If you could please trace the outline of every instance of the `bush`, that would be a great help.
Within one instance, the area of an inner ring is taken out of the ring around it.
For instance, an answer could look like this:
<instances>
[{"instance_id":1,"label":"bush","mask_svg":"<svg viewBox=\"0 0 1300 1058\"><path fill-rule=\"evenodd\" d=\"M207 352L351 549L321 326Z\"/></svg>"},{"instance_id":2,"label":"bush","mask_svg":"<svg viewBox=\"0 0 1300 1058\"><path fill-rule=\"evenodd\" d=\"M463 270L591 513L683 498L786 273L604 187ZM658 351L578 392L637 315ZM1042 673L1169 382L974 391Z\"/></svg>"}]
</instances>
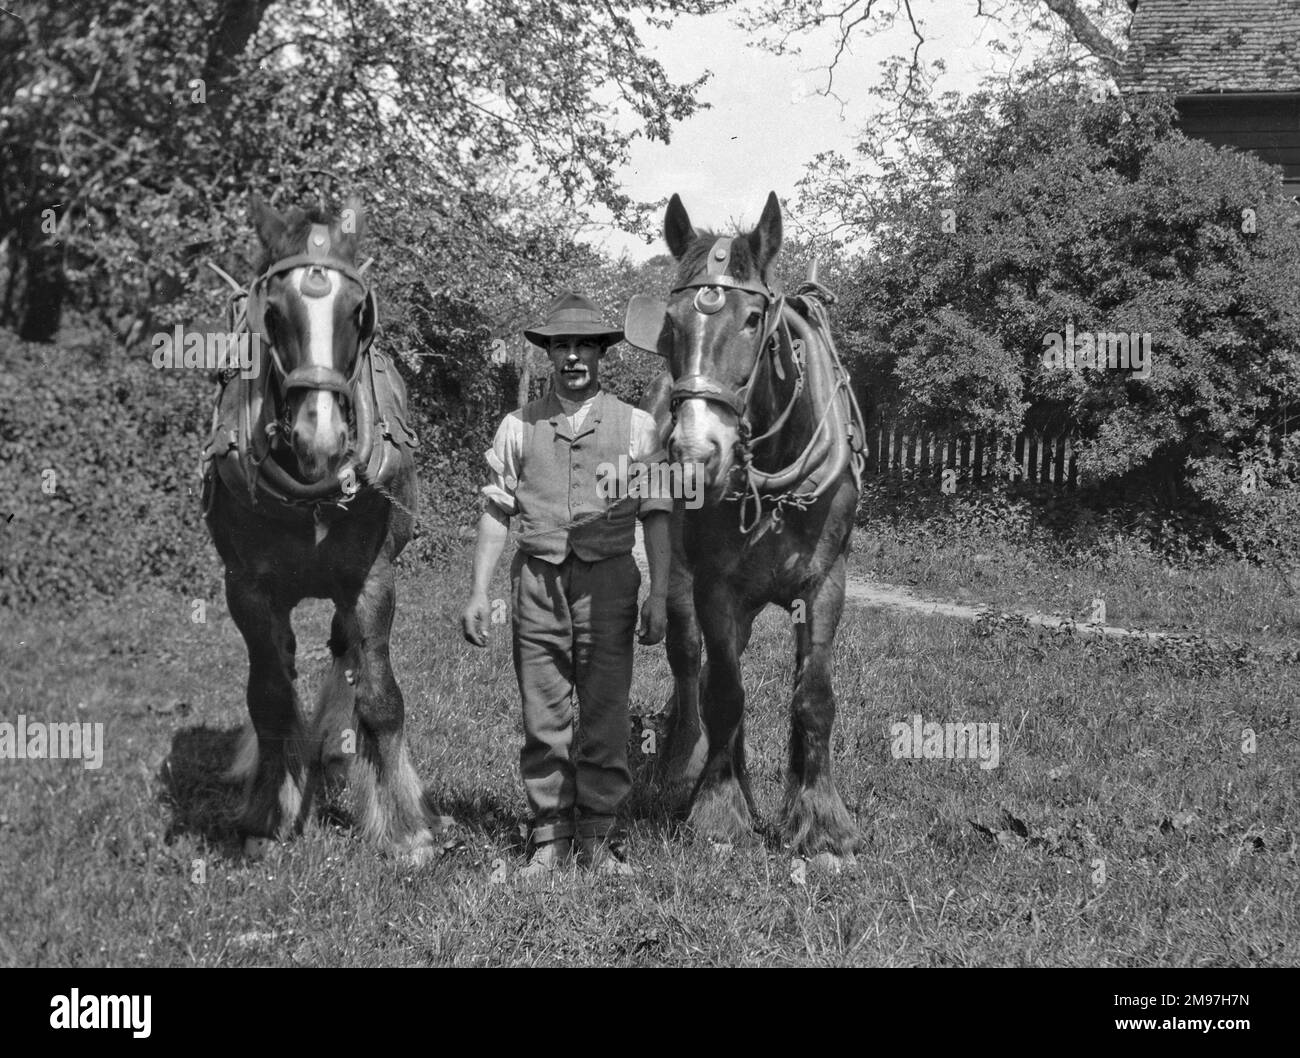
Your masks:
<instances>
[{"instance_id":1,"label":"bush","mask_svg":"<svg viewBox=\"0 0 1300 1058\"><path fill-rule=\"evenodd\" d=\"M130 358L103 356L101 340L84 334L59 346L21 343L0 331L0 360L9 382L0 393L0 491L10 519L3 529L3 561L0 565L0 606L19 606L44 600L73 601L95 596L113 596L131 584L148 581L191 596L211 598L220 586L220 567L200 517L199 453L207 437L216 385L203 372L154 370L145 352Z\"/></svg>"},{"instance_id":2,"label":"bush","mask_svg":"<svg viewBox=\"0 0 1300 1058\"><path fill-rule=\"evenodd\" d=\"M866 474L857 525L870 532L884 533L905 543L939 548L967 557L1000 544L1031 550L1045 558L1064 561L1093 560L1100 562L1122 556L1154 557L1180 567L1202 566L1218 560L1229 550L1258 561L1265 556L1238 548L1220 532L1220 512L1214 505L1202 502L1175 508L1154 503L1137 478L1124 485L1067 490L1051 486L987 481L980 487L967 486L954 495L941 494L936 479Z\"/></svg>"},{"instance_id":3,"label":"bush","mask_svg":"<svg viewBox=\"0 0 1300 1058\"><path fill-rule=\"evenodd\" d=\"M217 598L222 591L221 565L201 516L199 454L208 437L217 383L204 371L160 371L151 366L147 349L127 356L100 334L70 332L62 347L22 342L0 330L0 363L9 382L0 395L0 605L7 608L42 602L73 603L93 597L111 597L142 581L194 598ZM402 558L407 561L437 561L452 553L463 529L476 523L483 472L482 454L495 423L468 431L461 422L438 421L436 411L412 401L412 419L422 445L417 453L421 501L415 537ZM44 481L53 484L52 495L41 490Z\"/></svg>"},{"instance_id":4,"label":"bush","mask_svg":"<svg viewBox=\"0 0 1300 1058\"><path fill-rule=\"evenodd\" d=\"M857 375L883 409L939 429L1078 431L1079 471L1124 489L1137 475L1189 510L1211 504L1224 523L1220 542L1256 557L1294 545L1285 524L1295 502L1291 475L1276 473L1256 495L1234 494L1243 466L1252 461L1274 469L1297 455L1295 394L1300 391L1300 213L1283 194L1279 171L1248 154L1185 138L1175 129L1173 110L1161 101L1113 100L1095 104L1067 85L954 100L918 115L916 138L894 154L872 140L862 148L879 172L830 157L807 183L811 204L843 219L850 231L874 242L836 319ZM1150 334L1150 374L1085 366L1067 369L1044 366L1043 351L1069 327L1090 352L1094 334Z\"/></svg>"}]
</instances>

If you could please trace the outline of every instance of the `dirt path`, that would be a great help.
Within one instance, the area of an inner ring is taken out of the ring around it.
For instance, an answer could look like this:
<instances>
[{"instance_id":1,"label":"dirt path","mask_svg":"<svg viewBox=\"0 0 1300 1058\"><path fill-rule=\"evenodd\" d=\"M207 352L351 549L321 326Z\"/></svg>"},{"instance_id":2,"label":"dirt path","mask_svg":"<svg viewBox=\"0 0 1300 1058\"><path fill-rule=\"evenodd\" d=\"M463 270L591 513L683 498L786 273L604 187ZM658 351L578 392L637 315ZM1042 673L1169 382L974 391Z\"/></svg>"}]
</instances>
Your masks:
<instances>
[{"instance_id":1,"label":"dirt path","mask_svg":"<svg viewBox=\"0 0 1300 1058\"><path fill-rule=\"evenodd\" d=\"M981 613L993 609L954 601L923 598L907 587L872 580L851 574L846 585L846 598L862 606L904 612L909 612L974 621ZM1029 625L1052 628L1070 625L1080 634L1116 637L1171 638L1171 633L1154 632L1102 624L1077 622L1072 619L1037 612L1023 613L992 610L1002 616L1024 618ZM636 543L633 553L644 578L649 577L640 524L638 522Z\"/></svg>"},{"instance_id":2,"label":"dirt path","mask_svg":"<svg viewBox=\"0 0 1300 1058\"><path fill-rule=\"evenodd\" d=\"M868 607L906 611L971 620L977 619L980 613L991 609L956 602L922 598L906 587L850 576L846 586L846 597ZM1038 612L1025 613L993 611L1004 616L1023 617L1030 625L1053 628L1071 625L1080 634L1120 637L1169 638L1171 633L1153 632L1095 623L1086 623Z\"/></svg>"}]
</instances>

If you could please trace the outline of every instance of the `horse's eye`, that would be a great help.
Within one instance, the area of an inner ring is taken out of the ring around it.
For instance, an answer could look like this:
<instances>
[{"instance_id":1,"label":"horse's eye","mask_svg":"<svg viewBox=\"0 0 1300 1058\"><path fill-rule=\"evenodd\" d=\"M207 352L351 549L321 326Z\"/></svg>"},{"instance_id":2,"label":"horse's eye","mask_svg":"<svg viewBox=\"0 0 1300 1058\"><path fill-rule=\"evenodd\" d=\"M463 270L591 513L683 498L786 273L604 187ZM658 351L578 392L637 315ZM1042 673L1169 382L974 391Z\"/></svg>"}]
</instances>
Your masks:
<instances>
[{"instance_id":1,"label":"horse's eye","mask_svg":"<svg viewBox=\"0 0 1300 1058\"><path fill-rule=\"evenodd\" d=\"M758 326L762 318L762 313L756 309L750 312L745 325L748 328L753 328Z\"/></svg>"}]
</instances>

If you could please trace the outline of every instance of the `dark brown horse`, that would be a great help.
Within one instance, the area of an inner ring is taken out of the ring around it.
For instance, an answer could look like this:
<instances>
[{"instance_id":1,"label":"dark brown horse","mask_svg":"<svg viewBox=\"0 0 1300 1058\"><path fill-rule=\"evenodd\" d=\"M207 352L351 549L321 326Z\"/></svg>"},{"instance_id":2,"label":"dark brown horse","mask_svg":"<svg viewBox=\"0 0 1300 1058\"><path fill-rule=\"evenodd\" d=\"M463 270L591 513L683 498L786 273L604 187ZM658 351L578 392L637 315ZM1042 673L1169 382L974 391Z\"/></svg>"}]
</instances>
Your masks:
<instances>
[{"instance_id":1,"label":"dark brown horse","mask_svg":"<svg viewBox=\"0 0 1300 1058\"><path fill-rule=\"evenodd\" d=\"M663 316L652 327L669 369L645 400L668 435L671 459L702 466L705 503L695 510L678 503L673 519L674 559L669 605L668 653L676 682L661 772L672 785L694 782L689 822L697 832L717 842L735 842L753 831L754 809L746 771L743 717L745 697L740 664L756 614L773 601L793 614L796 647L788 778L782 818L782 839L800 853L836 868L856 847L860 835L833 782L830 746L836 705L832 687L832 645L843 605L846 557L859 493L863 429L857 405L831 340L822 303L829 294L811 282L805 296L786 299L773 294L767 276L782 243L782 213L773 193L755 230L745 235L724 238L694 229L679 198L674 195L665 214L665 238L680 268ZM701 638L708 654L701 672ZM629 341L637 328L629 313Z\"/></svg>"},{"instance_id":2,"label":"dark brown horse","mask_svg":"<svg viewBox=\"0 0 1300 1058\"><path fill-rule=\"evenodd\" d=\"M256 855L271 840L285 838L303 826L324 779L350 777L358 793L360 829L376 844L420 862L432 849L434 815L426 803L404 739L404 702L389 660L389 637L395 609L394 562L411 536L417 495L412 449L416 440L405 424L405 388L391 361L369 345L376 326L377 302L357 258L361 226L359 206L350 202L340 217L294 209L285 217L254 198L251 215L263 249L256 281L237 303L234 329L251 336L253 370L225 380L216 413L204 489L206 522L223 563L228 607L246 643L249 660L247 701L250 717L231 775L246 783L240 825L247 853ZM332 661L309 736L295 688L295 639L289 618L294 607L308 597L331 599L335 608L329 643Z\"/></svg>"}]
</instances>

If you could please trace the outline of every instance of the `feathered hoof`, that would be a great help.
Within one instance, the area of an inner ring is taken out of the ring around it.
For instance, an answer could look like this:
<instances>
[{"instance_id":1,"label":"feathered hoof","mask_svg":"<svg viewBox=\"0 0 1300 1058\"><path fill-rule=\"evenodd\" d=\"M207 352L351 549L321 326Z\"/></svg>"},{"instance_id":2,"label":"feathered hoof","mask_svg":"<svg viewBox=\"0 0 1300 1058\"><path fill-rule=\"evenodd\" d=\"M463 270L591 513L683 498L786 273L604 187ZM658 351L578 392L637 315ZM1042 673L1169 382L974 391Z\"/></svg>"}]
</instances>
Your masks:
<instances>
[{"instance_id":1,"label":"feathered hoof","mask_svg":"<svg viewBox=\"0 0 1300 1058\"><path fill-rule=\"evenodd\" d=\"M828 783L818 787L797 789L787 798L785 820L782 829L782 843L811 862L823 854L840 860L842 865L861 847L862 835L833 786Z\"/></svg>"},{"instance_id":2,"label":"feathered hoof","mask_svg":"<svg viewBox=\"0 0 1300 1058\"><path fill-rule=\"evenodd\" d=\"M444 837L456 826L454 817L448 815L434 814L428 817L428 824L433 835L438 838Z\"/></svg>"},{"instance_id":3,"label":"feathered hoof","mask_svg":"<svg viewBox=\"0 0 1300 1058\"><path fill-rule=\"evenodd\" d=\"M333 755L328 757L323 757L321 762L322 772L327 789L332 793L337 793L347 788L351 760L347 756Z\"/></svg>"},{"instance_id":4,"label":"feathered hoof","mask_svg":"<svg viewBox=\"0 0 1300 1058\"><path fill-rule=\"evenodd\" d=\"M758 839L754 829L754 822L746 800L738 783L732 782L701 790L697 793L688 818L688 825L695 834L715 846L721 845L730 846L751 844Z\"/></svg>"},{"instance_id":5,"label":"feathered hoof","mask_svg":"<svg viewBox=\"0 0 1300 1058\"><path fill-rule=\"evenodd\" d=\"M807 862L809 869L822 874L831 875L838 875L847 870L856 870L858 865L856 855L852 853L841 855L824 851L810 858Z\"/></svg>"},{"instance_id":6,"label":"feathered hoof","mask_svg":"<svg viewBox=\"0 0 1300 1058\"><path fill-rule=\"evenodd\" d=\"M435 861L439 857L440 847L430 830L424 829L403 840L393 843L389 851L397 862L405 867L422 868Z\"/></svg>"},{"instance_id":7,"label":"feathered hoof","mask_svg":"<svg viewBox=\"0 0 1300 1058\"><path fill-rule=\"evenodd\" d=\"M266 837L247 836L243 844L243 853L246 859L256 862L264 858L275 844L274 839Z\"/></svg>"}]
</instances>

